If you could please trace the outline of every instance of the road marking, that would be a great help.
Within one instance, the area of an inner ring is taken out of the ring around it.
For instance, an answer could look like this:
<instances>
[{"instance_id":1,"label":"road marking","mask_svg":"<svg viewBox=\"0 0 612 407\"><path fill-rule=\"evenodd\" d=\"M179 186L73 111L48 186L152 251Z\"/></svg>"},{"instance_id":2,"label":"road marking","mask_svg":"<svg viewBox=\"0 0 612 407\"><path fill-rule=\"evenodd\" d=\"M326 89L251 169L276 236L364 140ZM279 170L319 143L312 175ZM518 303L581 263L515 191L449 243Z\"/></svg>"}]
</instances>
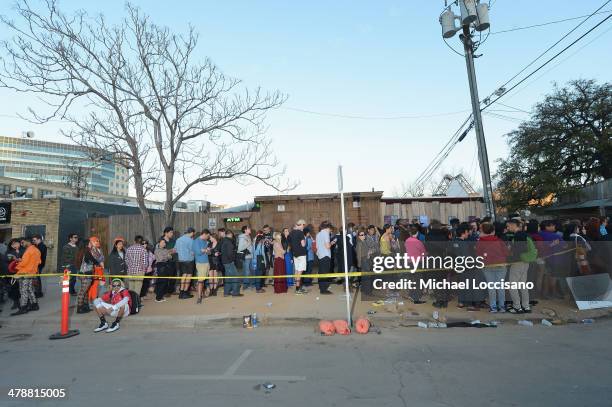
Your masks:
<instances>
[{"instance_id":1,"label":"road marking","mask_svg":"<svg viewBox=\"0 0 612 407\"><path fill-rule=\"evenodd\" d=\"M153 375L149 378L156 380L181 380L186 381L190 380L211 381L229 380L238 381L306 381L306 376L288 376L266 375L188 375L176 375Z\"/></svg>"},{"instance_id":2,"label":"road marking","mask_svg":"<svg viewBox=\"0 0 612 407\"><path fill-rule=\"evenodd\" d=\"M223 380L246 381L306 381L306 376L293 376L271 375L235 375L235 374L239 367L243 364L253 351L250 349L246 349L233 364L229 366L225 373L221 375L197 375L177 374L155 375L151 375L150 378L156 380L195 380L204 381L208 380L212 381Z\"/></svg>"},{"instance_id":3,"label":"road marking","mask_svg":"<svg viewBox=\"0 0 612 407\"><path fill-rule=\"evenodd\" d=\"M252 352L252 350L250 349L246 349L232 365L228 368L224 374L226 376L230 376L234 375L237 370L240 366L249 356Z\"/></svg>"}]
</instances>

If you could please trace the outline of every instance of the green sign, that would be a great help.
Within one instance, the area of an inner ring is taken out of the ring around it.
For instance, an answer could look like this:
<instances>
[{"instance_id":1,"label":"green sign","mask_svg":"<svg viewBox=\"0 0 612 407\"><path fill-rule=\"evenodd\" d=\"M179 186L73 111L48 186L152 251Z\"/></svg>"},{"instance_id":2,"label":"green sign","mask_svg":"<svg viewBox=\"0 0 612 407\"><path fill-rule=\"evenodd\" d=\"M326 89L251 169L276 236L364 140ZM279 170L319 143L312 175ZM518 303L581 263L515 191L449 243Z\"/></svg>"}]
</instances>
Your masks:
<instances>
[{"instance_id":1,"label":"green sign","mask_svg":"<svg viewBox=\"0 0 612 407\"><path fill-rule=\"evenodd\" d=\"M238 217L229 217L231 218L226 218L223 220L227 223L232 223L241 222L242 220L242 218Z\"/></svg>"}]
</instances>

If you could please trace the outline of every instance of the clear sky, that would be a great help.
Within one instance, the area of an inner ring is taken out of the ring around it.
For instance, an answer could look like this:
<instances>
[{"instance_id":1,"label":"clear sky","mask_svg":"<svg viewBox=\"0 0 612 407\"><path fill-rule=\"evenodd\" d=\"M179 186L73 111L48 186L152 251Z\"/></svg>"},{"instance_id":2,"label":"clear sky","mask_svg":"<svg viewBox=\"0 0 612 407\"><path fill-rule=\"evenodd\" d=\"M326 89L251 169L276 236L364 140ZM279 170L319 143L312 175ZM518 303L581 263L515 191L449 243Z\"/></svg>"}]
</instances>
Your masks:
<instances>
[{"instance_id":1,"label":"clear sky","mask_svg":"<svg viewBox=\"0 0 612 407\"><path fill-rule=\"evenodd\" d=\"M293 193L333 192L337 189L336 168L340 162L344 167L346 191L384 190L386 195L393 195L401 185L415 179L470 112L469 93L464 59L447 48L442 39L438 18L443 6L442 0L316 1L307 2L230 0L222 1L154 1L136 0L137 4L157 23L183 33L190 22L200 34L199 55L210 57L226 74L242 79L246 84L283 92L290 97L285 105L268 116L269 134L274 140L274 150L287 168L287 176L301 183ZM527 111L551 89L553 80L561 83L578 78L593 78L601 82L612 80L612 19L605 24L501 101L506 104ZM475 60L481 99L493 91L577 24L580 19L542 27L491 35L479 51L483 56ZM604 0L493 0L490 16L493 32L589 14ZM33 130L40 139L63 141L59 135L60 122L37 126L13 117L37 103L33 95L16 95L6 90L0 90L1 135L20 136L22 131ZM231 181L215 186L193 188L188 198L210 200L217 203L238 204L251 200L254 195L275 194L273 190L256 183L245 187ZM480 179L473 131L448 157L440 172L464 170L469 179ZM504 135L517 126L517 122L484 115L484 125L493 173L496 166L495 160L508 154ZM124 12L124 1L87 2L64 0L60 4L66 11L84 6L89 13L102 12L112 20L119 20ZM606 15L594 16L556 50L562 48ZM290 109L300 109L322 113L366 117L355 119L305 113ZM446 115L411 119L366 119L381 117L432 115ZM523 113L496 112L521 119L528 116ZM3 2L3 14L12 14L7 2ZM458 37L449 41L459 50ZM6 38L7 31L0 28L0 38ZM603 9L612 10L612 3ZM496 109L511 110L498 105Z\"/></svg>"}]
</instances>

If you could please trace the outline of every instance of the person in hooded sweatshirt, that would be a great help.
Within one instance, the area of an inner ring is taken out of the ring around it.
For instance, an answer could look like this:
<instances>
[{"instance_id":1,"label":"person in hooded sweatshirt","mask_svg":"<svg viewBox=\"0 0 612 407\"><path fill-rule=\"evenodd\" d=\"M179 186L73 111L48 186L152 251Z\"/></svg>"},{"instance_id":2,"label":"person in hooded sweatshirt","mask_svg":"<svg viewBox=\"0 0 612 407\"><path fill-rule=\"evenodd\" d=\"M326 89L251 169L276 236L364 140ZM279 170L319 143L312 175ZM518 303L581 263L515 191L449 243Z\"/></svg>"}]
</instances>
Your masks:
<instances>
[{"instance_id":1,"label":"person in hooded sweatshirt","mask_svg":"<svg viewBox=\"0 0 612 407\"><path fill-rule=\"evenodd\" d=\"M495 235L495 226L491 223L485 222L481 224L481 231L479 239L476 245L476 255L483 258L484 266L483 273L488 283L498 283L504 280L507 271L506 264L509 253L508 248L500 238ZM498 289L488 288L490 312L494 313L499 312L505 312L505 290L502 288Z\"/></svg>"}]
</instances>

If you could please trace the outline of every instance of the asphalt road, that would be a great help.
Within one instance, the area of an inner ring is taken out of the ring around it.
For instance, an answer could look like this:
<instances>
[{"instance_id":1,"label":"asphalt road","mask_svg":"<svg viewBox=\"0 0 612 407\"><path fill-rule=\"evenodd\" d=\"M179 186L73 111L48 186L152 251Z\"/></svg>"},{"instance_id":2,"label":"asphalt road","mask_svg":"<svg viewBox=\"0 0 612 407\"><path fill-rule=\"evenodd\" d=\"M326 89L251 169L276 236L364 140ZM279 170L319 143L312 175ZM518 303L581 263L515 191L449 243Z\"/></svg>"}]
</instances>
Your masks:
<instances>
[{"instance_id":1,"label":"asphalt road","mask_svg":"<svg viewBox=\"0 0 612 407\"><path fill-rule=\"evenodd\" d=\"M68 399L42 401L40 406L292 406L522 406L610 406L612 390L612 359L610 348L612 321L597 322L592 325L570 325L562 327L541 327L503 326L495 329L460 328L438 329L400 328L383 330L381 335L320 337L311 327L241 329L233 328L169 331L130 329L128 317L120 331L112 334L87 332L66 341L48 341L48 327L0 329L1 406L35 405L33 401L11 400L5 395L10 387L67 388ZM262 384L272 382L276 388L266 390Z\"/></svg>"}]
</instances>

